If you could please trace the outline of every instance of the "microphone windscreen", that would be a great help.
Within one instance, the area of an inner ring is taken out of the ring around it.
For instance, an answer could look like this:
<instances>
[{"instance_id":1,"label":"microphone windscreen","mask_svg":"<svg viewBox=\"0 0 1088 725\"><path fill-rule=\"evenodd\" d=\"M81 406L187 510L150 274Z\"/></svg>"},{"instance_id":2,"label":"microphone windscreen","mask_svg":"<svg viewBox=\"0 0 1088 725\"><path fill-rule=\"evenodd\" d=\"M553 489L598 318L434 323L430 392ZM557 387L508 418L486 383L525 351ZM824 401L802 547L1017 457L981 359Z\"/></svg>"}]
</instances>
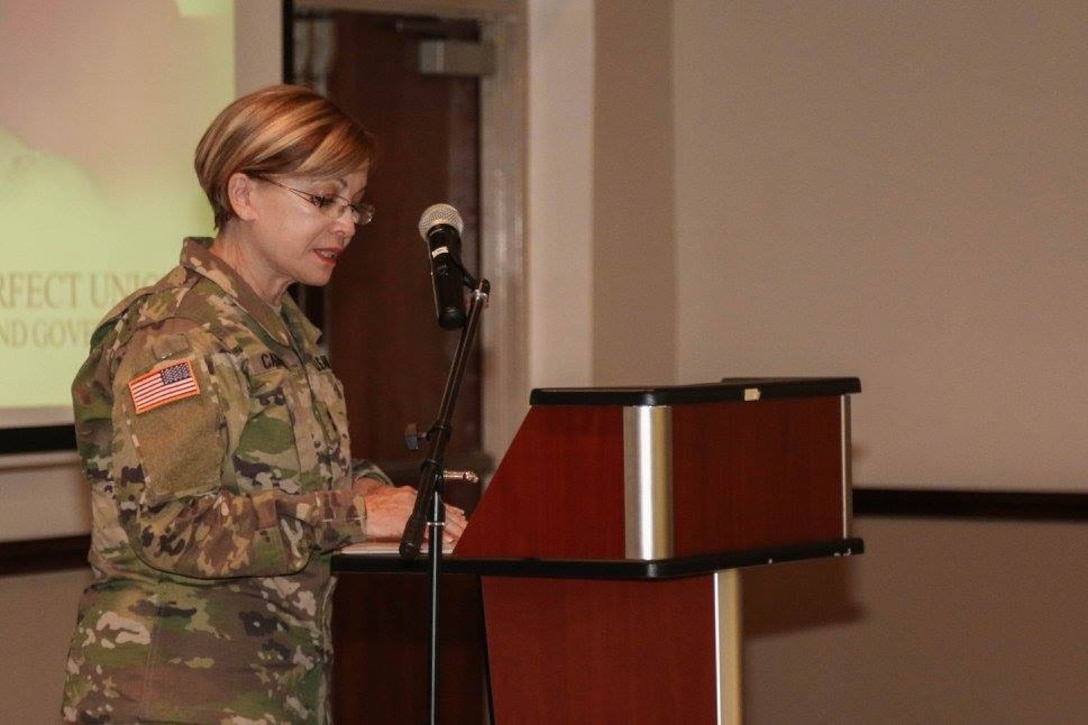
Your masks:
<instances>
[{"instance_id":1,"label":"microphone windscreen","mask_svg":"<svg viewBox=\"0 0 1088 725\"><path fill-rule=\"evenodd\" d=\"M422 237L426 240L428 232L437 225L443 224L453 227L460 235L463 230L463 221L458 211L451 205L444 203L439 203L428 207L423 213L419 222L419 230Z\"/></svg>"}]
</instances>

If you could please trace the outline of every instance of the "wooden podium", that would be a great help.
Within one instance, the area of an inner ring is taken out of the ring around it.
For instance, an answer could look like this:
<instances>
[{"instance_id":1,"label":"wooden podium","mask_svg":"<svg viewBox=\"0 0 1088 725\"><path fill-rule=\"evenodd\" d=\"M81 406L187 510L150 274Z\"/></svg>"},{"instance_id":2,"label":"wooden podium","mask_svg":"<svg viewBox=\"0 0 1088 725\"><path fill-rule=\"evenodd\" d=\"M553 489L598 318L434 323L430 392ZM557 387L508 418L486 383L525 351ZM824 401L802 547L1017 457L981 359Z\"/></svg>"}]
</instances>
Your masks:
<instances>
[{"instance_id":1,"label":"wooden podium","mask_svg":"<svg viewBox=\"0 0 1088 725\"><path fill-rule=\"evenodd\" d=\"M482 594L490 717L498 725L540 723L737 723L741 722L739 568L810 558L862 553L862 541L851 537L849 395L861 391L856 378L726 380L715 384L645 388L533 390L530 410L480 502L456 550L444 559L444 572L479 580ZM340 554L333 562L339 573L423 572L425 562L406 562L395 556ZM443 613L443 619L479 616L463 610ZM337 647L368 648L367 641L337 642Z\"/></svg>"}]
</instances>

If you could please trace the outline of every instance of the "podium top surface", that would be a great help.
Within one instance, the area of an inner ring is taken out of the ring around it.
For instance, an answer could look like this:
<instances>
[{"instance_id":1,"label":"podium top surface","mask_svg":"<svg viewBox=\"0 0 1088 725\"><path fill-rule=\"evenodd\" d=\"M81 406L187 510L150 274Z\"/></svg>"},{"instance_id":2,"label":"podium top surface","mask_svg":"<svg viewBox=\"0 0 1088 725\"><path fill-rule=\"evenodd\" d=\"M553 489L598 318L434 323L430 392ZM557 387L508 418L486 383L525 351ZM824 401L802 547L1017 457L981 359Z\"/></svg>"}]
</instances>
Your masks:
<instances>
[{"instance_id":1,"label":"podium top surface","mask_svg":"<svg viewBox=\"0 0 1088 725\"><path fill-rule=\"evenodd\" d=\"M838 396L861 392L860 379L853 377L838 377L814 378L726 378L719 382L685 385L638 387L567 388L537 388L530 393L530 404L536 406L561 405L588 405L657 406L804 397Z\"/></svg>"}]
</instances>

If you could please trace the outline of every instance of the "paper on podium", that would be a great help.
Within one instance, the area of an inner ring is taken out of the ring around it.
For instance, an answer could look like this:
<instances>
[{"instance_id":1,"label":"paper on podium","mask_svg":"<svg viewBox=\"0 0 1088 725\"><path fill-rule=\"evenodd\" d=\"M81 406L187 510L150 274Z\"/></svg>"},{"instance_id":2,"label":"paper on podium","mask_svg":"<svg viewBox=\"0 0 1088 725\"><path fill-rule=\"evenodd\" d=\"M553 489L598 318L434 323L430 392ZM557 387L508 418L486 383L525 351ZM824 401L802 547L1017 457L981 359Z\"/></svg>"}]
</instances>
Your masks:
<instances>
[{"instance_id":1,"label":"paper on podium","mask_svg":"<svg viewBox=\"0 0 1088 725\"><path fill-rule=\"evenodd\" d=\"M362 556L399 554L400 541L373 541L348 545L338 552L342 554ZM443 545L443 554L449 554L454 550L454 545ZM420 553L427 553L429 549L429 541L421 544Z\"/></svg>"}]
</instances>

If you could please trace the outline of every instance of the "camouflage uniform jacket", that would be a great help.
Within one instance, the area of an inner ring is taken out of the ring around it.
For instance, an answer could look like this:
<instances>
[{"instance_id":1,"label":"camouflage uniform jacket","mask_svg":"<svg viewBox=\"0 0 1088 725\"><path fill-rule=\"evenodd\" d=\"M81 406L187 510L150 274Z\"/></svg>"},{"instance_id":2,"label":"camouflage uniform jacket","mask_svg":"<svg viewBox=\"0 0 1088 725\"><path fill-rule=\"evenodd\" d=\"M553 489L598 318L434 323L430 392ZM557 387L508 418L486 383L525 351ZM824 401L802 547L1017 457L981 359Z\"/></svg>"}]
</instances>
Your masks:
<instances>
[{"instance_id":1,"label":"camouflage uniform jacket","mask_svg":"<svg viewBox=\"0 0 1088 725\"><path fill-rule=\"evenodd\" d=\"M211 240L186 239L180 265L155 285L133 294L105 318L92 339L90 356L72 383L78 445L91 493L93 523L90 561L95 577L83 595L68 660L63 711L66 720L84 722L290 723L328 721L328 676L331 663L329 558L334 549L365 538L365 502L350 489L353 477L383 475L363 462L352 471L343 391L317 346L318 332L286 296L279 314L260 299L237 274L206 249Z\"/></svg>"}]
</instances>

